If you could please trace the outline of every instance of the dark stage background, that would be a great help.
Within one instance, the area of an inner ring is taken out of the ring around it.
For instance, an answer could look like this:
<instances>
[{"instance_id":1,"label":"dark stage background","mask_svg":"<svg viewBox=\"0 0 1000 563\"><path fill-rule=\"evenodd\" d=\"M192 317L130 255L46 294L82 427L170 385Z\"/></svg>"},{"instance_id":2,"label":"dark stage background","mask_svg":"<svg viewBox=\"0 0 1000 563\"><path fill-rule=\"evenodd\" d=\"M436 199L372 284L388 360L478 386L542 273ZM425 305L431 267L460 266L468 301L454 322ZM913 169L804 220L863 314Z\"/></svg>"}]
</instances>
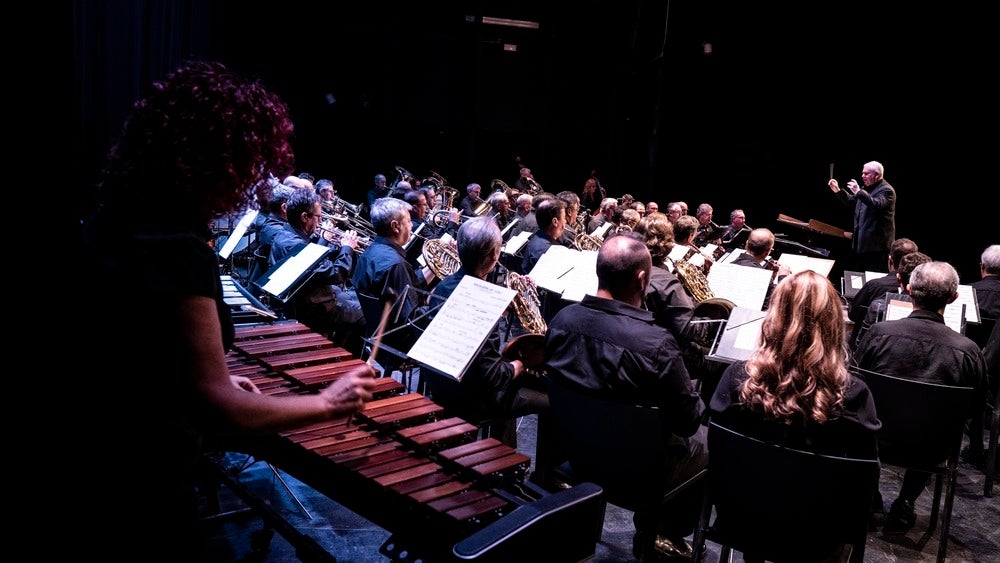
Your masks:
<instances>
[{"instance_id":1,"label":"dark stage background","mask_svg":"<svg viewBox=\"0 0 1000 563\"><path fill-rule=\"evenodd\" d=\"M344 199L360 203L378 171L393 179L397 165L422 178L434 170L460 189L473 180L487 187L495 177L513 185L519 156L547 191L579 190L594 170L611 197L629 193L645 201L713 204L716 223L727 223L730 209L743 207L751 224L842 254L848 243L820 236L808 242L804 233L775 221L780 212L804 220L813 218L850 230L851 211L837 204L826 185L831 163L840 182L858 178L864 161L880 160L898 194L897 236L913 238L932 257L953 262L965 283L978 279L978 255L989 244L998 242L986 198L997 192L985 174L986 144L995 122L995 47L988 42L986 9L936 5L814 2L783 8L762 3L618 1L593 0L548 7L539 2L391 3L280 2L276 5L220 0L197 2L159 0L140 3L115 1L73 3L75 159L81 214L91 206L101 161L130 105L149 84L189 56L218 59L243 72L258 75L290 104L297 127L298 169L333 180ZM537 30L482 25L483 15L540 22Z\"/></svg>"}]
</instances>

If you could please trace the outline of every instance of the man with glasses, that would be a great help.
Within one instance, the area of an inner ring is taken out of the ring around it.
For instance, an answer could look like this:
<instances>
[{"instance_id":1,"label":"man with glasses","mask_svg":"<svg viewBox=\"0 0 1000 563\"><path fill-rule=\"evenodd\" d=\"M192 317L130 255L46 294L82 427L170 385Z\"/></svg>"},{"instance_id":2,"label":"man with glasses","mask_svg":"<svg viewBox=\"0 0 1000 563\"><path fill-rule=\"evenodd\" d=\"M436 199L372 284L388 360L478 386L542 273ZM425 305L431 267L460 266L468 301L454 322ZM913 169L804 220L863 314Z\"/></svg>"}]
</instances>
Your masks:
<instances>
[{"instance_id":1,"label":"man with glasses","mask_svg":"<svg viewBox=\"0 0 1000 563\"><path fill-rule=\"evenodd\" d=\"M354 266L358 244L358 235L353 231L332 233L332 225L325 230L319 228L324 219L321 210L321 197L313 190L297 189L290 195L285 205L287 218L284 228L276 233L272 242L270 260L273 265L312 242L325 246L340 245L339 250L330 254L315 265L307 282L295 292L291 301L292 309L286 313L288 317L298 320L316 332L332 334L334 342L354 353L360 354L362 337L365 327L364 317L355 292L347 286Z\"/></svg>"}]
</instances>

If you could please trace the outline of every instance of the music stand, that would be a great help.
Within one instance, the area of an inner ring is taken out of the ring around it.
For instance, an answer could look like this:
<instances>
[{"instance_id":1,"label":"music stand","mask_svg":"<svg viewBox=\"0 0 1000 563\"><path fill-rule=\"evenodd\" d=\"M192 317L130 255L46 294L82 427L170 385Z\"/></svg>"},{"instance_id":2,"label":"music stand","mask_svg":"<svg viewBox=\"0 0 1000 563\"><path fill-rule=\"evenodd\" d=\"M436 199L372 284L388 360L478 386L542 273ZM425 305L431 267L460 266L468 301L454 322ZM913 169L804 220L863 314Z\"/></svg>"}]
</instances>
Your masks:
<instances>
[{"instance_id":1,"label":"music stand","mask_svg":"<svg viewBox=\"0 0 1000 563\"><path fill-rule=\"evenodd\" d=\"M223 260L228 260L236 247L256 218L259 212L255 209L249 209L237 224L223 245L218 252L219 257Z\"/></svg>"},{"instance_id":2,"label":"music stand","mask_svg":"<svg viewBox=\"0 0 1000 563\"><path fill-rule=\"evenodd\" d=\"M712 360L724 363L732 363L749 359L752 354L759 346L762 321L766 313L761 311L737 306L732 310L728 319L718 335L706 359Z\"/></svg>"},{"instance_id":3,"label":"music stand","mask_svg":"<svg viewBox=\"0 0 1000 563\"><path fill-rule=\"evenodd\" d=\"M314 267L331 252L332 248L313 243L309 243L300 246L266 272L255 284L265 293L277 299L283 303L287 303L294 295L314 274Z\"/></svg>"},{"instance_id":4,"label":"music stand","mask_svg":"<svg viewBox=\"0 0 1000 563\"><path fill-rule=\"evenodd\" d=\"M408 355L412 359L460 381L500 317L517 294L516 290L498 286L471 276L465 276L448 299L441 304L437 313L411 348Z\"/></svg>"},{"instance_id":5,"label":"music stand","mask_svg":"<svg viewBox=\"0 0 1000 563\"><path fill-rule=\"evenodd\" d=\"M843 296L849 299L853 299L861 288L869 280L867 280L864 272L858 271L845 270L841 282L842 283L841 292Z\"/></svg>"}]
</instances>

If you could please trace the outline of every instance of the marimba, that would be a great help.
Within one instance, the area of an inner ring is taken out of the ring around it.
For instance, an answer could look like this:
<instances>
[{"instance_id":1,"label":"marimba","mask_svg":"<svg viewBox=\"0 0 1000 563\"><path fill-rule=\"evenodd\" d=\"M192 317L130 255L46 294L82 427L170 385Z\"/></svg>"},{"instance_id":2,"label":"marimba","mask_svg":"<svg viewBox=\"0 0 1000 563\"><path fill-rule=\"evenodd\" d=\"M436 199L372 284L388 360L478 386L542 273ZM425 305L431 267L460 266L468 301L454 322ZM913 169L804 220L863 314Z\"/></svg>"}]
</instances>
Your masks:
<instances>
[{"instance_id":1,"label":"marimba","mask_svg":"<svg viewBox=\"0 0 1000 563\"><path fill-rule=\"evenodd\" d=\"M374 399L355 417L325 422L281 432L227 437L226 449L245 452L280 468L342 505L389 531L392 535L379 551L391 559L413 561L498 561L525 555L550 560L578 561L593 555L601 534L605 505L602 489L589 483L551 494L525 482L531 458L492 438L478 439L479 428L458 417L449 416L445 409L419 393L410 393L392 377L378 377ZM235 346L229 357L230 373L249 376L265 394L314 393L361 362L345 350L294 320L270 324L237 326Z\"/></svg>"}]
</instances>

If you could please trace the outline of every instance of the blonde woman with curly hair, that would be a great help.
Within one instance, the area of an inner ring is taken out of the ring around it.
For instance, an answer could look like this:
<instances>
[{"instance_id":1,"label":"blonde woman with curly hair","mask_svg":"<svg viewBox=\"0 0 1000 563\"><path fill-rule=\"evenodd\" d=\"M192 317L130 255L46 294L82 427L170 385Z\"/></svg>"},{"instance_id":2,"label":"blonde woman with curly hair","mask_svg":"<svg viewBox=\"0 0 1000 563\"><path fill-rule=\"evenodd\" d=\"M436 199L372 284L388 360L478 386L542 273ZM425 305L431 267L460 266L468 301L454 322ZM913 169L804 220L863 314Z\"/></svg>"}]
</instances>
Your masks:
<instances>
[{"instance_id":1,"label":"blonde woman with curly hair","mask_svg":"<svg viewBox=\"0 0 1000 563\"><path fill-rule=\"evenodd\" d=\"M876 459L876 432L880 427L871 395L865 383L849 374L842 303L836 290L828 279L811 271L803 271L785 278L774 290L769 308L763 320L759 347L748 360L730 365L723 374L710 403L712 419L732 429L770 443L828 455Z\"/></svg>"}]
</instances>

